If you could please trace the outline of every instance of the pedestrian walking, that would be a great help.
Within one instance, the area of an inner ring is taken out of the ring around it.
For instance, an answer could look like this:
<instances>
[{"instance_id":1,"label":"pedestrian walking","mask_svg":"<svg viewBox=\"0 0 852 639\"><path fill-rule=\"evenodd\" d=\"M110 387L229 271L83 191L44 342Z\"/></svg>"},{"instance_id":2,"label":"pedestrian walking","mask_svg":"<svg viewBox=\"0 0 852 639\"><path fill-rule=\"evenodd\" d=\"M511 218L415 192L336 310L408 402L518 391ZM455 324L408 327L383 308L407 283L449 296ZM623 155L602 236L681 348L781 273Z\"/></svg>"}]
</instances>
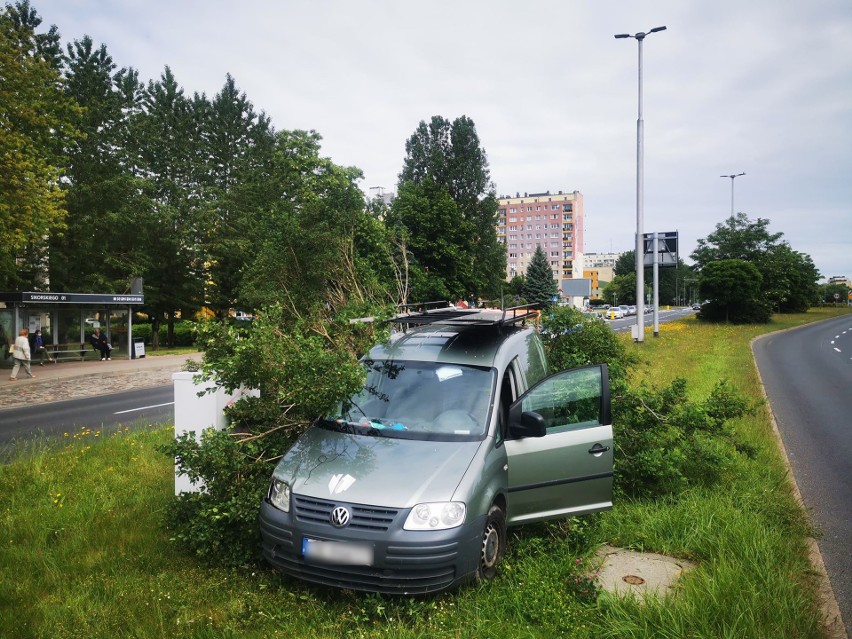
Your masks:
<instances>
[{"instance_id":1,"label":"pedestrian walking","mask_svg":"<svg viewBox=\"0 0 852 639\"><path fill-rule=\"evenodd\" d=\"M13 354L14 364L10 378L10 381L16 381L19 370L22 366L30 378L35 378L31 371L30 364L31 354L28 336L28 329L25 328L20 330L19 335L15 340Z\"/></svg>"}]
</instances>

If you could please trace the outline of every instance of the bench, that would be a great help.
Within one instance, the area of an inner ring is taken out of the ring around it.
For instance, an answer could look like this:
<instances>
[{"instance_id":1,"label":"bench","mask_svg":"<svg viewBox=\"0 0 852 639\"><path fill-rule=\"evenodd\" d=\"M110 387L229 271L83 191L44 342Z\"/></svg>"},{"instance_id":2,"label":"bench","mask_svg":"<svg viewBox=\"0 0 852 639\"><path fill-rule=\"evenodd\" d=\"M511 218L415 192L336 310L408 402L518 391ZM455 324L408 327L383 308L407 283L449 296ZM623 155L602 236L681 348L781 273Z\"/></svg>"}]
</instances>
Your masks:
<instances>
[{"instance_id":1,"label":"bench","mask_svg":"<svg viewBox=\"0 0 852 639\"><path fill-rule=\"evenodd\" d=\"M48 356L58 361L83 361L87 359L95 360L100 359L100 352L94 349L90 343L76 343L46 344L45 347ZM36 353L32 353L32 361L40 361L40 356ZM119 348L114 345L112 350L112 354L118 353Z\"/></svg>"}]
</instances>

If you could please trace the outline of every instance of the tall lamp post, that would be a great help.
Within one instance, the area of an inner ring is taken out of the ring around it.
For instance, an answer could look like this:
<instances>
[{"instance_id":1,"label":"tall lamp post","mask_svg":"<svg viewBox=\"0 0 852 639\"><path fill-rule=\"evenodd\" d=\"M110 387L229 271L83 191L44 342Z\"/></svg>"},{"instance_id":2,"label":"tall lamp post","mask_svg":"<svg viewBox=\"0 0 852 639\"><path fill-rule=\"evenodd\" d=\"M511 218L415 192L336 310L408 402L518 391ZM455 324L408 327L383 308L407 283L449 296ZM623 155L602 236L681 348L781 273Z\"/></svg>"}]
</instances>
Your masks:
<instances>
[{"instance_id":1,"label":"tall lamp post","mask_svg":"<svg viewBox=\"0 0 852 639\"><path fill-rule=\"evenodd\" d=\"M722 175L719 177L726 178L731 178L731 217L733 217L735 213L734 212L734 182L735 178L746 175L744 171L738 174Z\"/></svg>"},{"instance_id":2,"label":"tall lamp post","mask_svg":"<svg viewBox=\"0 0 852 639\"><path fill-rule=\"evenodd\" d=\"M636 287L637 309L637 332L636 341L644 342L644 257L643 245L644 201L644 131L643 108L643 42L646 36L666 29L665 25L651 29L647 33L640 32L633 35L627 34L615 34L615 39L634 38L638 41L638 108L637 131L637 163L636 214L637 222L635 250L637 283Z\"/></svg>"}]
</instances>

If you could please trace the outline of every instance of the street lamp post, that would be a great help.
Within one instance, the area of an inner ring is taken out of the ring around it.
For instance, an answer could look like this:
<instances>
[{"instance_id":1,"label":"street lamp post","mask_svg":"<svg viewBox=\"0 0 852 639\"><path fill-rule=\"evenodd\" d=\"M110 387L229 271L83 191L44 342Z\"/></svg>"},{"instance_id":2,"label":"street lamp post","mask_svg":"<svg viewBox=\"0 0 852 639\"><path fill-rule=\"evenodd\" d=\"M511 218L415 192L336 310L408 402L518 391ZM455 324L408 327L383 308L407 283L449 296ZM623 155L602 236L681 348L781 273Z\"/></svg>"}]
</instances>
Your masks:
<instances>
[{"instance_id":1,"label":"street lamp post","mask_svg":"<svg viewBox=\"0 0 852 639\"><path fill-rule=\"evenodd\" d=\"M665 30L665 25L651 29L647 33L640 32L633 35L627 34L615 34L615 39L634 38L638 41L638 108L637 131L637 164L636 213L637 223L635 248L637 284L636 288L637 306L637 332L636 341L644 342L644 268L643 245L644 189L644 131L643 108L643 42L646 36L653 33Z\"/></svg>"},{"instance_id":2,"label":"street lamp post","mask_svg":"<svg viewBox=\"0 0 852 639\"><path fill-rule=\"evenodd\" d=\"M733 217L735 213L734 212L734 182L735 178L745 175L745 171L738 174L724 175L719 176L725 178L731 178L731 217Z\"/></svg>"}]
</instances>

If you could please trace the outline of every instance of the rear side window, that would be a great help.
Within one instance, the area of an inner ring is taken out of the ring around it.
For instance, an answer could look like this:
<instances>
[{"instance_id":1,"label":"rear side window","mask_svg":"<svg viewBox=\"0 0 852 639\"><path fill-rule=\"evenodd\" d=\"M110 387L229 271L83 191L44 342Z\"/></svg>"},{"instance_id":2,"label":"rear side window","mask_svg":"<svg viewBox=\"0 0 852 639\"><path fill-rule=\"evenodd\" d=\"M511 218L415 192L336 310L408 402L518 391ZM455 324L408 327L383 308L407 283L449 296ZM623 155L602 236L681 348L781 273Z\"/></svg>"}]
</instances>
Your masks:
<instances>
[{"instance_id":1,"label":"rear side window","mask_svg":"<svg viewBox=\"0 0 852 639\"><path fill-rule=\"evenodd\" d=\"M546 376L547 369L544 351L537 333L530 333L527 337L525 347L516 359L516 361L526 381L527 388L532 387Z\"/></svg>"}]
</instances>

